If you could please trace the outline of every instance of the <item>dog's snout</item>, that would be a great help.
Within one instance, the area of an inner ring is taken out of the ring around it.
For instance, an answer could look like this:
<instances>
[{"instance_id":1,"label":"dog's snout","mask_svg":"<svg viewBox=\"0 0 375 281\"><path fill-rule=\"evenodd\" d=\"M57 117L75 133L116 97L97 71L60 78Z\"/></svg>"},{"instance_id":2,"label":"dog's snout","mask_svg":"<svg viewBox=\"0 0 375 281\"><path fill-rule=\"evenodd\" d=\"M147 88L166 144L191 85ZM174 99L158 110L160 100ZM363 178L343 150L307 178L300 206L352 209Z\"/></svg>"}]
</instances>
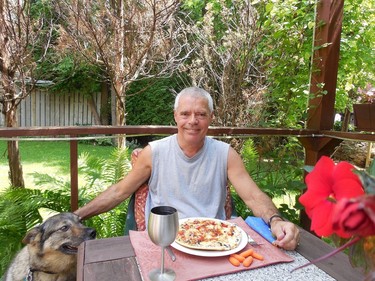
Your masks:
<instances>
[{"instance_id":1,"label":"dog's snout","mask_svg":"<svg viewBox=\"0 0 375 281\"><path fill-rule=\"evenodd\" d=\"M90 238L91 239L95 239L96 237L96 230L91 228L89 228L88 231L88 235Z\"/></svg>"}]
</instances>

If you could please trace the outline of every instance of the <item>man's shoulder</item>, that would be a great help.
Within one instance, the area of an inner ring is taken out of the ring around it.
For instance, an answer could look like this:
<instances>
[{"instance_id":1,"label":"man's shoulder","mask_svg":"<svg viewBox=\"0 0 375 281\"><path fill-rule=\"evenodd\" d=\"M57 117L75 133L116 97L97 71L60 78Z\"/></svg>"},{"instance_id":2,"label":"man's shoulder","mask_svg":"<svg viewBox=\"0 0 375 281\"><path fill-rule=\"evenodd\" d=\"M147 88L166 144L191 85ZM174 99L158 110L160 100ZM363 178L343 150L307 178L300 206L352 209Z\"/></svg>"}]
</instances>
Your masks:
<instances>
[{"instance_id":1,"label":"man's shoulder","mask_svg":"<svg viewBox=\"0 0 375 281\"><path fill-rule=\"evenodd\" d=\"M172 136L168 136L161 139L155 140L149 143L149 144L153 150L154 149L158 147L166 147L170 146L171 142L174 141L175 135L170 135Z\"/></svg>"},{"instance_id":2,"label":"man's shoulder","mask_svg":"<svg viewBox=\"0 0 375 281\"><path fill-rule=\"evenodd\" d=\"M220 140L215 139L211 137L206 137L206 140L209 145L218 147L225 148L225 149L229 148L229 144L224 142Z\"/></svg>"}]
</instances>

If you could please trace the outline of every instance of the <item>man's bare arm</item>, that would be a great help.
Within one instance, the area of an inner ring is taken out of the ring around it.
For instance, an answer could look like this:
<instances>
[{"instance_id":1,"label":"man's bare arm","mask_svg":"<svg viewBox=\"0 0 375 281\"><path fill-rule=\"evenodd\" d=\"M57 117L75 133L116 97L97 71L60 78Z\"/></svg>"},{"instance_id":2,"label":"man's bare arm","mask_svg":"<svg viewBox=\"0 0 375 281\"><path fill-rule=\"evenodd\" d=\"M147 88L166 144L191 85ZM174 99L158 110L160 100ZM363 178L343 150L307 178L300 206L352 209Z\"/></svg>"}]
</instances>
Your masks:
<instances>
[{"instance_id":1,"label":"man's bare arm","mask_svg":"<svg viewBox=\"0 0 375 281\"><path fill-rule=\"evenodd\" d=\"M255 216L263 218L263 220L268 221L270 217L279 212L276 207L270 198L262 191L261 191L257 185L249 175L245 168L245 167L241 158L238 154L233 148L230 148L228 159L228 177L230 181L234 186L237 193L248 207L251 209Z\"/></svg>"},{"instance_id":2,"label":"man's bare arm","mask_svg":"<svg viewBox=\"0 0 375 281\"><path fill-rule=\"evenodd\" d=\"M151 170L151 148L148 146L141 151L143 152L139 154L138 159L134 166L127 176L125 177L117 183L112 185L87 204L74 212L83 219L86 219L91 217L108 211L114 208L122 202L138 189L150 176Z\"/></svg>"},{"instance_id":3,"label":"man's bare arm","mask_svg":"<svg viewBox=\"0 0 375 281\"><path fill-rule=\"evenodd\" d=\"M255 216L260 217L266 222L269 222L270 218L278 214L278 210L270 198L262 191L259 188L249 175L246 170L241 158L233 148L230 148L228 159L228 178L235 188L237 193L249 208L251 209ZM299 238L299 230L293 223L286 221L279 217L274 217L270 226L272 232L276 238L275 244L287 250L294 250L298 244Z\"/></svg>"}]
</instances>

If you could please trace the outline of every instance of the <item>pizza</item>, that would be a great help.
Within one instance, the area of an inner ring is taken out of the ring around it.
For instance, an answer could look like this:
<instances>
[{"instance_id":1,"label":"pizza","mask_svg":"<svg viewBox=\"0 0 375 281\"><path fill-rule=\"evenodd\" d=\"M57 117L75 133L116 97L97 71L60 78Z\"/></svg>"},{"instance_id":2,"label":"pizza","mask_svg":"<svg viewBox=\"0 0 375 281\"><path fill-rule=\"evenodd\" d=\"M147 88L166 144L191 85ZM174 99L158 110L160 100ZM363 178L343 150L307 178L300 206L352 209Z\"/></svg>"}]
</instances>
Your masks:
<instances>
[{"instance_id":1,"label":"pizza","mask_svg":"<svg viewBox=\"0 0 375 281\"><path fill-rule=\"evenodd\" d=\"M241 243L242 231L234 224L216 219L202 218L193 218L184 220L180 223L179 230L175 242L183 246L189 248L201 250L217 250L215 251L231 250L237 247Z\"/></svg>"}]
</instances>

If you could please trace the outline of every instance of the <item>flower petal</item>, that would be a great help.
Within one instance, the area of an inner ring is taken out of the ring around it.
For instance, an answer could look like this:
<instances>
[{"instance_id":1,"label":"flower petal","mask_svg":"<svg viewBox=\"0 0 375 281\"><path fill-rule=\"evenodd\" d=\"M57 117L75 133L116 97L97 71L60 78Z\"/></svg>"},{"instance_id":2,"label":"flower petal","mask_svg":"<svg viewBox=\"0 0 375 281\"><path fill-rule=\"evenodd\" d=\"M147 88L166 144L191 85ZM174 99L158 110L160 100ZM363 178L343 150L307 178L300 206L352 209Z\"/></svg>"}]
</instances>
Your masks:
<instances>
[{"instance_id":1,"label":"flower petal","mask_svg":"<svg viewBox=\"0 0 375 281\"><path fill-rule=\"evenodd\" d=\"M334 209L333 216L333 228L335 232L339 235L343 237L349 237L353 235L356 235L364 237L366 236L375 235L375 225L371 216L371 210L375 208L375 196L366 195L357 197L348 199L349 198L344 198L338 201Z\"/></svg>"},{"instance_id":2,"label":"flower petal","mask_svg":"<svg viewBox=\"0 0 375 281\"><path fill-rule=\"evenodd\" d=\"M308 191L299 197L299 201L305 208L306 213L309 217L311 220L312 214L312 213L316 207L321 205L326 199L326 197L318 196L315 193Z\"/></svg>"},{"instance_id":3,"label":"flower petal","mask_svg":"<svg viewBox=\"0 0 375 281\"><path fill-rule=\"evenodd\" d=\"M339 200L343 198L350 198L359 196L365 193L358 175L353 172L354 166L347 162L343 161L338 163L333 171L332 175L333 181L332 189L334 193L335 199Z\"/></svg>"},{"instance_id":4,"label":"flower petal","mask_svg":"<svg viewBox=\"0 0 375 281\"><path fill-rule=\"evenodd\" d=\"M313 170L307 175L305 179L307 187L307 191L300 196L299 200L301 204L305 206L306 213L311 219L311 214L314 208L326 200L332 193L332 179L331 175L335 166L333 161L329 157L323 156L317 163Z\"/></svg>"},{"instance_id":5,"label":"flower petal","mask_svg":"<svg viewBox=\"0 0 375 281\"><path fill-rule=\"evenodd\" d=\"M306 177L306 185L307 183L309 189L316 191L330 193L330 187L332 184L332 174L334 170L335 166L333 160L328 157L324 156L322 156L317 163L314 168Z\"/></svg>"},{"instance_id":6,"label":"flower petal","mask_svg":"<svg viewBox=\"0 0 375 281\"><path fill-rule=\"evenodd\" d=\"M331 224L332 219L333 203L327 200L315 208L314 209L311 219L311 230L315 232L317 235L321 236L325 236L325 237L330 235L333 234L332 223Z\"/></svg>"}]
</instances>

